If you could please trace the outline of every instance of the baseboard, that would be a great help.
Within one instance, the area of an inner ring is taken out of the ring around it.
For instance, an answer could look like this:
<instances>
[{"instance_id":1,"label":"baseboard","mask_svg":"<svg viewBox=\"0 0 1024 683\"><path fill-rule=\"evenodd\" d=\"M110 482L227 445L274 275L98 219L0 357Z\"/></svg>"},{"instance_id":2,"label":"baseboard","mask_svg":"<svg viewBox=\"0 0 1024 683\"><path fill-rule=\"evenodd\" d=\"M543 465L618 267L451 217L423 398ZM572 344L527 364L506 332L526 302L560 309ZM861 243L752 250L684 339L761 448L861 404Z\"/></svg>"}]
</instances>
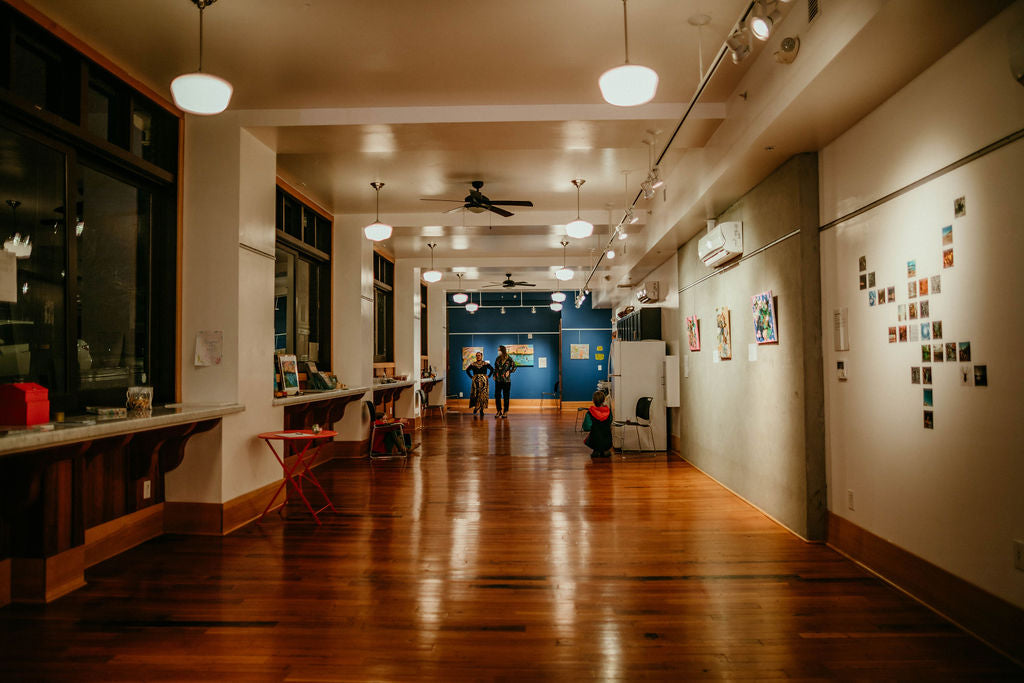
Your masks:
<instances>
[{"instance_id":1,"label":"baseboard","mask_svg":"<svg viewBox=\"0 0 1024 683\"><path fill-rule=\"evenodd\" d=\"M509 404L510 409L521 408L539 408L541 405L555 407L552 404L558 405L558 399L510 399ZM469 401L467 397L463 399L448 399L447 406L449 410L469 410ZM494 411L494 400L492 396L488 401L489 410ZM586 406L591 403L585 402Z\"/></svg>"},{"instance_id":2,"label":"baseboard","mask_svg":"<svg viewBox=\"0 0 1024 683\"><path fill-rule=\"evenodd\" d=\"M11 598L13 602L38 604L51 602L85 585L84 574L84 565L85 557L84 546L79 546L47 558L11 558L11 579L10 584Z\"/></svg>"},{"instance_id":3,"label":"baseboard","mask_svg":"<svg viewBox=\"0 0 1024 683\"><path fill-rule=\"evenodd\" d=\"M278 480L228 501L223 505L222 518L222 533L226 535L258 518L280 487L282 480ZM277 504L273 509L280 507L286 501L286 495L283 491L277 498Z\"/></svg>"},{"instance_id":4,"label":"baseboard","mask_svg":"<svg viewBox=\"0 0 1024 683\"><path fill-rule=\"evenodd\" d=\"M85 568L90 567L164 533L164 504L160 503L85 530Z\"/></svg>"},{"instance_id":5,"label":"baseboard","mask_svg":"<svg viewBox=\"0 0 1024 683\"><path fill-rule=\"evenodd\" d=\"M835 514L828 512L828 545L858 563L917 600L993 646L1019 663L1024 662L1024 610L915 555Z\"/></svg>"},{"instance_id":6,"label":"baseboard","mask_svg":"<svg viewBox=\"0 0 1024 683\"><path fill-rule=\"evenodd\" d=\"M326 457L318 463L325 462L331 459L340 458L363 458L368 456L370 444L369 439L360 441L333 441L324 445L324 453Z\"/></svg>"},{"instance_id":7,"label":"baseboard","mask_svg":"<svg viewBox=\"0 0 1024 683\"><path fill-rule=\"evenodd\" d=\"M11 602L11 559L0 560L0 607L5 606Z\"/></svg>"},{"instance_id":8,"label":"baseboard","mask_svg":"<svg viewBox=\"0 0 1024 683\"><path fill-rule=\"evenodd\" d=\"M164 532L173 533L203 535L222 535L222 505L217 503L177 502L165 502L164 507Z\"/></svg>"},{"instance_id":9,"label":"baseboard","mask_svg":"<svg viewBox=\"0 0 1024 683\"><path fill-rule=\"evenodd\" d=\"M587 408L594 404L592 401L561 401L560 407L562 411L575 412L580 408Z\"/></svg>"}]
</instances>

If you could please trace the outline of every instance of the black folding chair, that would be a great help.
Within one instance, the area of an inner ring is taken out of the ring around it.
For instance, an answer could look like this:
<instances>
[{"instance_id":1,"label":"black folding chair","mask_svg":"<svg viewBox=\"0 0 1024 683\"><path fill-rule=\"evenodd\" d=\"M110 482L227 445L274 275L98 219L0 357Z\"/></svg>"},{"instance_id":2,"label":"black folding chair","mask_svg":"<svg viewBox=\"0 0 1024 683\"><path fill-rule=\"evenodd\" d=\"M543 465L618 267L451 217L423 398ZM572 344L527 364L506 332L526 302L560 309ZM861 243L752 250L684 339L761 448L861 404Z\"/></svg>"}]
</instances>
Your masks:
<instances>
[{"instance_id":1,"label":"black folding chair","mask_svg":"<svg viewBox=\"0 0 1024 683\"><path fill-rule=\"evenodd\" d=\"M649 430L652 447L652 452L657 452L652 423L651 414L651 406L653 402L653 397L639 397L636 404L634 417L621 421L613 421L613 426L622 427L634 426L637 436L639 452L646 452L642 445L640 434L640 429L643 428Z\"/></svg>"}]
</instances>

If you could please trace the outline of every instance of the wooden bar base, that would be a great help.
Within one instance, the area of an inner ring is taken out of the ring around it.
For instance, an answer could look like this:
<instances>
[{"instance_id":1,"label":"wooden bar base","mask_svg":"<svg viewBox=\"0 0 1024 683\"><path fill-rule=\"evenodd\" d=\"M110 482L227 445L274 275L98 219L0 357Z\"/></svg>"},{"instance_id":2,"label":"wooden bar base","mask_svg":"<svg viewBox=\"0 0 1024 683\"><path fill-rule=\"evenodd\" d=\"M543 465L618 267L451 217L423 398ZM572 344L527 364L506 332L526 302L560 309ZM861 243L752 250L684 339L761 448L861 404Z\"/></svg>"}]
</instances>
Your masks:
<instances>
[{"instance_id":1,"label":"wooden bar base","mask_svg":"<svg viewBox=\"0 0 1024 683\"><path fill-rule=\"evenodd\" d=\"M11 602L11 559L0 560L0 608Z\"/></svg>"},{"instance_id":2,"label":"wooden bar base","mask_svg":"<svg viewBox=\"0 0 1024 683\"><path fill-rule=\"evenodd\" d=\"M84 573L85 567L85 546L78 546L46 558L11 558L11 597L13 602L26 603L48 603L85 585Z\"/></svg>"},{"instance_id":3,"label":"wooden bar base","mask_svg":"<svg viewBox=\"0 0 1024 683\"><path fill-rule=\"evenodd\" d=\"M91 567L164 533L164 504L160 503L85 530L85 567Z\"/></svg>"}]
</instances>

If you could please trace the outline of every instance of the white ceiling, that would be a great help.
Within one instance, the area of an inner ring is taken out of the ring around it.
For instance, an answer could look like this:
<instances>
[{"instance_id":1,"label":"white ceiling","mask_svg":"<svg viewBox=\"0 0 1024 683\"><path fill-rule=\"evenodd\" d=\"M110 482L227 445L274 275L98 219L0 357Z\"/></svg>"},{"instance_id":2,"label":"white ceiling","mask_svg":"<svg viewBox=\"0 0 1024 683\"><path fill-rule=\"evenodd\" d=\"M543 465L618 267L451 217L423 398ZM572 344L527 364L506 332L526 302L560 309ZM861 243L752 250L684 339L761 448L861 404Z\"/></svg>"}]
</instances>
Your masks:
<instances>
[{"instance_id":1,"label":"white ceiling","mask_svg":"<svg viewBox=\"0 0 1024 683\"><path fill-rule=\"evenodd\" d=\"M279 174L355 227L374 218L373 180L383 181L380 216L397 227L387 246L396 256L430 262L426 243L437 243L436 260L441 268L470 267L469 279L499 280L511 269L515 277L554 287L549 272L562 263L564 224L576 217L575 176L587 179L580 196L582 213L604 235L636 193L648 167L650 131L658 131L655 150L660 153L699 85L701 51L705 67L748 6L750 0L632 0L629 4L630 61L655 68L662 80L654 103L628 110L603 104L596 82L601 72L623 61L622 4L619 0L387 0L219 0L205 12L204 69L232 81L236 91L231 107L259 137L277 148ZM819 149L1008 2L996 0L820 0L823 15L873 8L879 19L836 56L831 79L820 64L823 76L785 102L759 104L756 116L770 119L771 153L760 138L731 150L726 169L704 183L707 160L724 154L715 144L724 123L752 113L737 106L737 93L753 64L773 59L757 42L753 56L737 66L725 58L661 164L664 172L703 188L669 225L645 212L659 201L638 203L643 218L616 259L599 298L614 301L617 282L636 282L700 229L704 217L722 210L792 153ZM170 79L197 66L198 12L189 0L24 0L167 97ZM486 182L482 192L494 199L530 199L536 205L509 218L464 212L443 214L450 205L421 201L421 197L461 199L473 179ZM809 36L804 0L779 5L786 15L777 34ZM563 256L587 273L605 239L572 242ZM711 19L699 32L687 19L702 14ZM623 170L632 171L626 192Z\"/></svg>"}]
</instances>

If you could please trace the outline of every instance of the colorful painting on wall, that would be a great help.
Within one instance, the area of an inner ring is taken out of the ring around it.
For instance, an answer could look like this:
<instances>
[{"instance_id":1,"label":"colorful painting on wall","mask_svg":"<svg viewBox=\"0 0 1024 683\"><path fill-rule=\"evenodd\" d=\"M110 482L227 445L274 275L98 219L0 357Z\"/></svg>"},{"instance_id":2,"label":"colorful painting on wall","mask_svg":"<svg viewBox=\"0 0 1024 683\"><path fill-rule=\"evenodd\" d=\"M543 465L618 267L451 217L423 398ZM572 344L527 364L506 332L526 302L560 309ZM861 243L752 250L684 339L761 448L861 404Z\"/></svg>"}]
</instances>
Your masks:
<instances>
[{"instance_id":1,"label":"colorful painting on wall","mask_svg":"<svg viewBox=\"0 0 1024 683\"><path fill-rule=\"evenodd\" d=\"M531 344L507 344L506 349L508 354L518 367L534 367L534 346Z\"/></svg>"},{"instance_id":2,"label":"colorful painting on wall","mask_svg":"<svg viewBox=\"0 0 1024 683\"><path fill-rule=\"evenodd\" d=\"M716 324L717 330L716 351L720 359L731 359L731 339L730 316L729 310L726 306L716 309Z\"/></svg>"},{"instance_id":3,"label":"colorful painting on wall","mask_svg":"<svg viewBox=\"0 0 1024 683\"><path fill-rule=\"evenodd\" d=\"M697 316L689 316L685 319L690 351L700 351L700 346L699 323Z\"/></svg>"},{"instance_id":4,"label":"colorful painting on wall","mask_svg":"<svg viewBox=\"0 0 1024 683\"><path fill-rule=\"evenodd\" d=\"M755 341L760 344L778 343L777 323L772 291L769 290L752 296L752 309L754 324Z\"/></svg>"},{"instance_id":5,"label":"colorful painting on wall","mask_svg":"<svg viewBox=\"0 0 1024 683\"><path fill-rule=\"evenodd\" d=\"M483 353L483 347L462 347L462 368L464 372L475 360L475 353Z\"/></svg>"},{"instance_id":6,"label":"colorful painting on wall","mask_svg":"<svg viewBox=\"0 0 1024 683\"><path fill-rule=\"evenodd\" d=\"M584 360L589 359L589 344L570 344L570 360Z\"/></svg>"}]
</instances>

